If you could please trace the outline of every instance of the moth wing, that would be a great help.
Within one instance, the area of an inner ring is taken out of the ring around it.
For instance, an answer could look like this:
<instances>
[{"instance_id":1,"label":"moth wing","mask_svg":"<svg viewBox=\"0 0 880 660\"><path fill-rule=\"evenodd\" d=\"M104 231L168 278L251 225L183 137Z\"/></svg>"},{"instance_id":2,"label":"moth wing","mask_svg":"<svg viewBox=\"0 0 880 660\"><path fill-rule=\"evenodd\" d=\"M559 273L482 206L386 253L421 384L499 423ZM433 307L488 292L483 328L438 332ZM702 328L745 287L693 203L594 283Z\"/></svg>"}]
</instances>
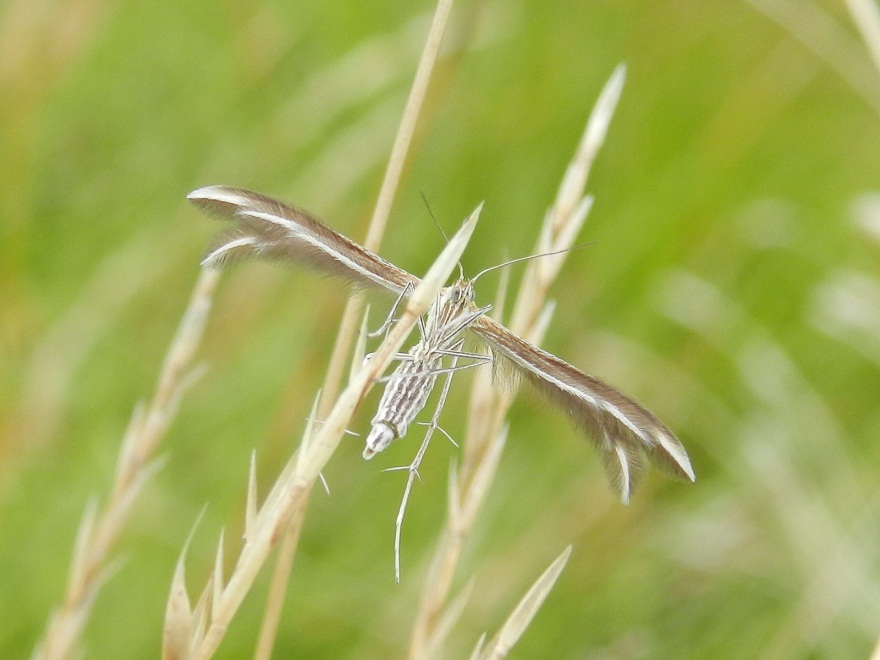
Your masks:
<instances>
[{"instance_id":1,"label":"moth wing","mask_svg":"<svg viewBox=\"0 0 880 660\"><path fill-rule=\"evenodd\" d=\"M636 402L611 386L524 340L490 317L481 316L470 327L491 346L494 353L514 371L537 388L549 401L562 409L586 433L602 455L608 475L623 501L627 502L643 471L641 456L646 455L652 464L672 476L693 481L695 476L685 449L678 439L656 416Z\"/></svg>"},{"instance_id":2,"label":"moth wing","mask_svg":"<svg viewBox=\"0 0 880 660\"><path fill-rule=\"evenodd\" d=\"M326 275L341 277L359 288L383 288L397 295L410 291L419 282L418 278L401 269L328 227L308 213L256 192L225 186L207 186L191 192L187 197L194 205L205 213L234 223L234 228L219 237L214 247L201 263L207 267L219 267L231 262L252 258L283 260L304 264Z\"/></svg>"}]
</instances>

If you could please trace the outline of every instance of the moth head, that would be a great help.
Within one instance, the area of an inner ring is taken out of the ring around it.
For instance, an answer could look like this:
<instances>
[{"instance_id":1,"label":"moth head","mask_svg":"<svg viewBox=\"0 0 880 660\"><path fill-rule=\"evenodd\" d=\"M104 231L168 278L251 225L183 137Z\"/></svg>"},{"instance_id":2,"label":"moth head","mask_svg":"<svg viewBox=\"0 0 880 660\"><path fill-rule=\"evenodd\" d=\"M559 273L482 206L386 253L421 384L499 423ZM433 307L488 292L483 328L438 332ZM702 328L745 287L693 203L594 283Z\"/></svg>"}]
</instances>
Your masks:
<instances>
[{"instance_id":1,"label":"moth head","mask_svg":"<svg viewBox=\"0 0 880 660\"><path fill-rule=\"evenodd\" d=\"M446 294L447 300L454 305L463 307L474 301L475 296L472 281L467 279L462 278L446 289Z\"/></svg>"}]
</instances>

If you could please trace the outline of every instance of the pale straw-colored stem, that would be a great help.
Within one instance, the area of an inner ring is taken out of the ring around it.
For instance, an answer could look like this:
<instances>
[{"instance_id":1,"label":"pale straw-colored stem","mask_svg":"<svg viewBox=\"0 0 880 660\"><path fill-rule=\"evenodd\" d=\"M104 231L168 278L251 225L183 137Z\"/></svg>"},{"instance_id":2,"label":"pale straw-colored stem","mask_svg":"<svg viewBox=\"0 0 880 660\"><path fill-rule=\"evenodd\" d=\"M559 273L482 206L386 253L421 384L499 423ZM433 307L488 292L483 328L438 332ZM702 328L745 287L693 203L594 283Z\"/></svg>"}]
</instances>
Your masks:
<instances>
[{"instance_id":1,"label":"pale straw-colored stem","mask_svg":"<svg viewBox=\"0 0 880 660\"><path fill-rule=\"evenodd\" d=\"M861 35L877 69L880 73L880 9L874 0L845 0L847 6L855 24Z\"/></svg>"},{"instance_id":2,"label":"pale straw-colored stem","mask_svg":"<svg viewBox=\"0 0 880 660\"><path fill-rule=\"evenodd\" d=\"M434 657L442 646L444 630L439 624L443 620L459 559L479 509L486 495L498 463L506 436L504 420L512 399L511 392L501 392L492 388L490 375L486 373L475 376L463 449L464 459L460 474L451 485L447 517L425 579L412 631L408 656L412 660ZM583 195L591 165L603 141L625 79L625 69L621 64L611 77L597 101L575 155L564 176L554 205L546 215L537 246L537 252L554 252L571 247L588 213L591 200ZM511 330L533 343L539 343L552 309L546 305L546 295L567 254L563 253L529 262L514 308Z\"/></svg>"},{"instance_id":3,"label":"pale straw-colored stem","mask_svg":"<svg viewBox=\"0 0 880 660\"><path fill-rule=\"evenodd\" d=\"M572 547L568 546L548 567L530 588L513 610L494 638L484 649L476 651L472 656L475 660L500 660L507 657L509 653L526 629L546 598L565 566L571 553Z\"/></svg>"},{"instance_id":4,"label":"pale straw-colored stem","mask_svg":"<svg viewBox=\"0 0 880 660\"><path fill-rule=\"evenodd\" d=\"M417 122L427 91L431 75L435 66L454 0L439 0L415 76L396 135L364 243L365 247L375 252L379 250ZM277 632L292 564L301 530L303 516L298 516L286 531L276 561L255 655L258 660L269 659ZM352 296L346 304L325 379L318 408L318 418L323 419L327 414L339 390L348 362L348 356L362 310L362 296Z\"/></svg>"},{"instance_id":5,"label":"pale straw-colored stem","mask_svg":"<svg viewBox=\"0 0 880 660\"><path fill-rule=\"evenodd\" d=\"M859 30L877 69L880 74L880 7L872 0L846 0L846 4L856 26ZM871 655L871 660L880 660L880 638L877 643Z\"/></svg>"},{"instance_id":6,"label":"pale straw-colored stem","mask_svg":"<svg viewBox=\"0 0 880 660\"><path fill-rule=\"evenodd\" d=\"M159 465L154 458L156 451L176 413L181 396L197 375L191 366L193 357L200 343L218 276L216 271L201 271L186 311L167 353L153 398L147 406L140 405L136 407L121 446L113 487L106 505L99 511L94 502L87 506L78 532L68 585L62 604L53 614L33 657L45 660L71 657L77 653L83 627L88 620L92 604L103 581L112 570L108 565L109 558L141 489Z\"/></svg>"}]
</instances>

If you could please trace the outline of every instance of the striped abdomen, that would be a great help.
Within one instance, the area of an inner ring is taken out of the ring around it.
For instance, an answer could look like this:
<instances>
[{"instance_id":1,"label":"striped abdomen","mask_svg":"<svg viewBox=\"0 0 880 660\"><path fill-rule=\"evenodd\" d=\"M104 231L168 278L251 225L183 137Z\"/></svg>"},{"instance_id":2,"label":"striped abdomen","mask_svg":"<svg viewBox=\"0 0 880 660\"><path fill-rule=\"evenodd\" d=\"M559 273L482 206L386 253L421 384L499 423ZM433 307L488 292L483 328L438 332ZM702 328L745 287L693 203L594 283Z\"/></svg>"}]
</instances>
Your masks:
<instances>
[{"instance_id":1,"label":"striped abdomen","mask_svg":"<svg viewBox=\"0 0 880 660\"><path fill-rule=\"evenodd\" d=\"M425 406L436 380L441 357L424 356L423 344L419 343L409 352L413 359L404 360L394 371L381 398L377 412L372 421L372 428L366 442L364 457L369 459L375 454L384 450L392 440L405 436L412 421Z\"/></svg>"}]
</instances>

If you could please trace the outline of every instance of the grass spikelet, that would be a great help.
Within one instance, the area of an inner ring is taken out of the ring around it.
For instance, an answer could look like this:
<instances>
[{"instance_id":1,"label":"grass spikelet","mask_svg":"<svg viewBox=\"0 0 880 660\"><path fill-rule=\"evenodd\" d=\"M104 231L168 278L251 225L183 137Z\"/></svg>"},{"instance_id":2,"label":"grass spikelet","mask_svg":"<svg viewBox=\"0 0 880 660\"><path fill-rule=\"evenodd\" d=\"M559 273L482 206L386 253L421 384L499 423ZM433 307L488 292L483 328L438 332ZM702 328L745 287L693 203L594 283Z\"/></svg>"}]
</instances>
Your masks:
<instances>
[{"instance_id":1,"label":"grass spikelet","mask_svg":"<svg viewBox=\"0 0 880 660\"><path fill-rule=\"evenodd\" d=\"M217 280L217 273L203 272L197 282L186 311L166 356L153 399L148 406L136 406L121 446L112 492L105 506L98 512L94 505L87 506L77 539L70 579L62 606L54 613L34 656L45 659L69 657L78 646L83 625L87 620L97 591L108 570L107 564L119 535L128 521L132 507L143 486L160 466L160 462L152 459L175 414L181 397L200 371L194 371L191 363L201 339Z\"/></svg>"},{"instance_id":2,"label":"grass spikelet","mask_svg":"<svg viewBox=\"0 0 880 660\"><path fill-rule=\"evenodd\" d=\"M505 434L502 430L506 413L512 400L512 391L501 392L492 387L489 376L479 375L474 379L463 451L464 460L457 484L458 491L450 497L450 509L422 587L419 605L412 628L408 658L422 658L433 645L437 624L444 609L465 542L487 491L502 451ZM545 307L547 290L567 257L565 250L571 247L591 205L590 198L583 193L591 165L604 138L625 78L625 68L621 65L615 71L599 97L574 156L565 173L554 203L544 220L536 249L537 253L564 251L528 263L514 306L510 329L535 344L546 327L550 313Z\"/></svg>"},{"instance_id":3,"label":"grass spikelet","mask_svg":"<svg viewBox=\"0 0 880 660\"><path fill-rule=\"evenodd\" d=\"M506 657L524 632L540 608L565 566L570 556L572 548L568 546L550 565L535 582L510 615L496 636L479 655L480 660L498 660ZM482 645L482 637L475 648L480 649Z\"/></svg>"}]
</instances>

